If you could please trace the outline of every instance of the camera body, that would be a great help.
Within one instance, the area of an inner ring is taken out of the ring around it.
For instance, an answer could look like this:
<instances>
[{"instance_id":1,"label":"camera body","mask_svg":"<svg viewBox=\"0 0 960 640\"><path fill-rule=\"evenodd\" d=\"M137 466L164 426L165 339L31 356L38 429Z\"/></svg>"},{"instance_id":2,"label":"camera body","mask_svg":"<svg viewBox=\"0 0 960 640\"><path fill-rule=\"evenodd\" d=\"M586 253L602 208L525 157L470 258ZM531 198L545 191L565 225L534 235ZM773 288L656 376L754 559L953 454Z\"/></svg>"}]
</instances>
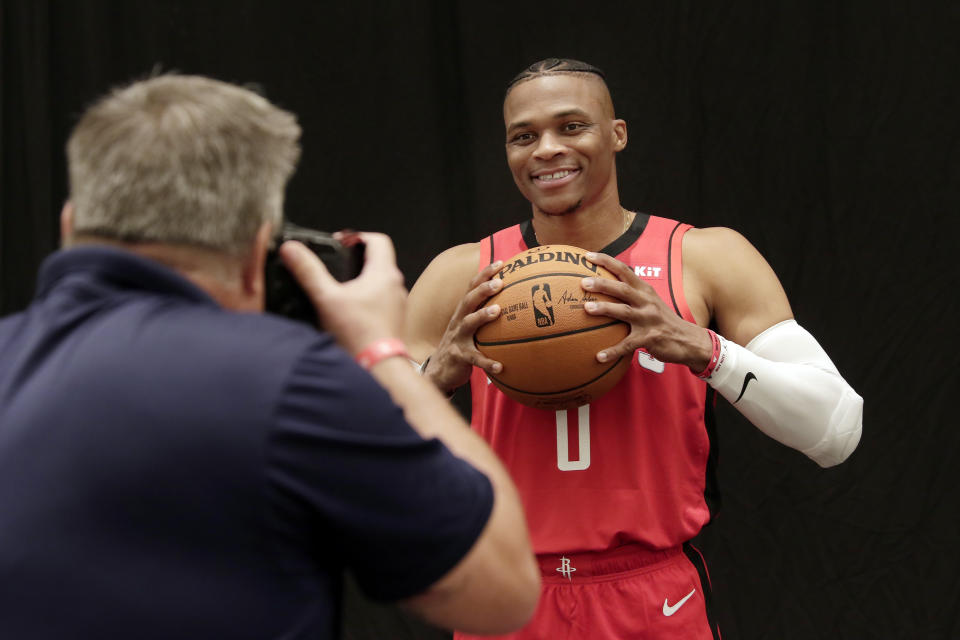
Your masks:
<instances>
[{"instance_id":1,"label":"camera body","mask_svg":"<svg viewBox=\"0 0 960 640\"><path fill-rule=\"evenodd\" d=\"M279 246L285 241L296 240L301 242L319 257L334 278L341 282L356 278L362 268L364 259L364 245L359 242L350 246L345 246L328 233L295 225L291 223L285 223L276 239L274 247L267 254L265 268L265 291L267 311L309 324L314 327L319 327L319 321L313 305L306 294L283 263L278 253Z\"/></svg>"}]
</instances>

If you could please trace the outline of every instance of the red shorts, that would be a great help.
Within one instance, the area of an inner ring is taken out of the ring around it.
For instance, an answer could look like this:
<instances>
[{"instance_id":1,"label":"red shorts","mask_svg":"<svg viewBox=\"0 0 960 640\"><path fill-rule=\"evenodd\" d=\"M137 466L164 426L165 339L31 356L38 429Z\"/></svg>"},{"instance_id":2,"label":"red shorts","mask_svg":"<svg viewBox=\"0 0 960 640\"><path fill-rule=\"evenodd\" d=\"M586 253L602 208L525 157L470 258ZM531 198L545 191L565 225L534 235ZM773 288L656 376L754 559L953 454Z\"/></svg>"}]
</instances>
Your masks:
<instances>
[{"instance_id":1,"label":"red shorts","mask_svg":"<svg viewBox=\"0 0 960 640\"><path fill-rule=\"evenodd\" d=\"M710 614L709 580L702 556L691 544L669 550L652 552L635 545L629 545L605 552L538 556L543 578L543 586L538 607L531 622L518 632L498 637L513 640L660 640L720 640L720 633ZM454 633L455 640L470 640L481 637Z\"/></svg>"}]
</instances>

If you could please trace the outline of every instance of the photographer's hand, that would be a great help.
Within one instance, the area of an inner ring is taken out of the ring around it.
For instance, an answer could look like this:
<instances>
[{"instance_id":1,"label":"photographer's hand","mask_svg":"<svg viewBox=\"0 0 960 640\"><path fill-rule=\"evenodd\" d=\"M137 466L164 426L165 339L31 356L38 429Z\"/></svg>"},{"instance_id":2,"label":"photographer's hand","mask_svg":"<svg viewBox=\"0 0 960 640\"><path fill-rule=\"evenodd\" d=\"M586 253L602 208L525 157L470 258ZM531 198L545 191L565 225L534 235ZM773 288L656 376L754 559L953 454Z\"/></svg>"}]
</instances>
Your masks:
<instances>
[{"instance_id":1,"label":"photographer's hand","mask_svg":"<svg viewBox=\"0 0 960 640\"><path fill-rule=\"evenodd\" d=\"M289 241L280 246L280 255L287 267L310 298L325 329L330 332L347 351L354 356L375 340L386 338L398 338L401 333L407 293L402 274L396 265L392 241L385 234L365 232L358 234L365 247L365 260L360 275L355 279L342 283L335 279L316 255L299 242Z\"/></svg>"}]
</instances>

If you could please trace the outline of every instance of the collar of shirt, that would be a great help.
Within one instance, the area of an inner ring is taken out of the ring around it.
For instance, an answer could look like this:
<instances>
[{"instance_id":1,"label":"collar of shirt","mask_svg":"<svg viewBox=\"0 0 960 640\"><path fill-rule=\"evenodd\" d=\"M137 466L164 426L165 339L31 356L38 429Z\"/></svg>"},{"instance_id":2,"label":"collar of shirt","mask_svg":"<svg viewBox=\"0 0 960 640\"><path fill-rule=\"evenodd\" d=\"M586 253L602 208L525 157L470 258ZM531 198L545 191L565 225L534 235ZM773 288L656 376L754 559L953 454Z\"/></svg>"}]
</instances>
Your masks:
<instances>
[{"instance_id":1,"label":"collar of shirt","mask_svg":"<svg viewBox=\"0 0 960 640\"><path fill-rule=\"evenodd\" d=\"M115 292L133 290L180 297L197 302L217 305L211 296L172 269L155 261L118 248L100 245L75 247L58 251L45 260L38 275L37 298L44 297L56 287L73 281L99 285Z\"/></svg>"}]
</instances>

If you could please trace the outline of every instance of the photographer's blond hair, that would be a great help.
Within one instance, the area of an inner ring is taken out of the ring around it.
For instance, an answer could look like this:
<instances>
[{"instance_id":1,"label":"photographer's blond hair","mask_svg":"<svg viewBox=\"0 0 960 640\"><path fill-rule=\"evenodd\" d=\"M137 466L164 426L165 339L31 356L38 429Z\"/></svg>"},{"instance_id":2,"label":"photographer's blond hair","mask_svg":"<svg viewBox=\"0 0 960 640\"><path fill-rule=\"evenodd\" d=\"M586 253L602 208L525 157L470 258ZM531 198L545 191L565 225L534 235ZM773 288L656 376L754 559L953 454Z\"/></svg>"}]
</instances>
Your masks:
<instances>
[{"instance_id":1,"label":"photographer's blond hair","mask_svg":"<svg viewBox=\"0 0 960 640\"><path fill-rule=\"evenodd\" d=\"M238 255L248 248L262 222L272 222L277 229L281 223L284 188L299 158L299 128L294 115L280 109L250 90L204 77L169 74L140 81L109 93L86 111L74 129L67 144L71 202L74 208L74 234L109 238L125 242L152 242L203 247Z\"/></svg>"}]
</instances>

